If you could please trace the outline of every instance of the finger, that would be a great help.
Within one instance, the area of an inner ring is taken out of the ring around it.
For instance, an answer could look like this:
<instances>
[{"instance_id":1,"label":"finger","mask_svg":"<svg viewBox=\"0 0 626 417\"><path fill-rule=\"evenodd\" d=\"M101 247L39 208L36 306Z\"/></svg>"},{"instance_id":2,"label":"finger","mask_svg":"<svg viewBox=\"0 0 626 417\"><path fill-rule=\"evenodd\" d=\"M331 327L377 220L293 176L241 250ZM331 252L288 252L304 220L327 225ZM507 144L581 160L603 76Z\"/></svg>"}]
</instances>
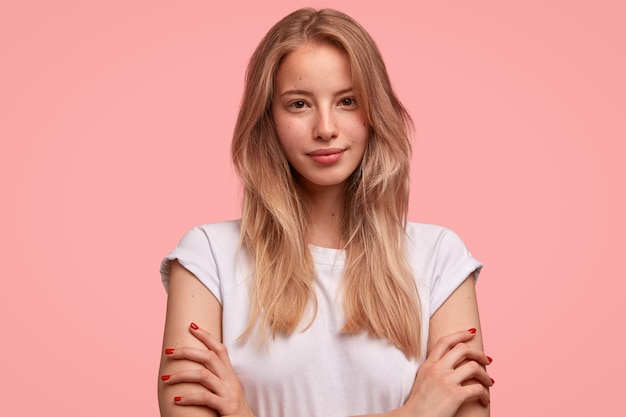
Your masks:
<instances>
[{"instance_id":1,"label":"finger","mask_svg":"<svg viewBox=\"0 0 626 417\"><path fill-rule=\"evenodd\" d=\"M174 401L176 405L187 406L195 405L198 406L204 406L219 412L218 407L215 405L219 402L219 397L213 393L208 391L204 391L202 392L189 393L182 396L175 396Z\"/></svg>"},{"instance_id":2,"label":"finger","mask_svg":"<svg viewBox=\"0 0 626 417\"><path fill-rule=\"evenodd\" d=\"M463 402L474 400L477 400L485 407L489 406L490 402L490 394L488 388L479 383L466 385L461 387L461 398L463 398Z\"/></svg>"},{"instance_id":3,"label":"finger","mask_svg":"<svg viewBox=\"0 0 626 417\"><path fill-rule=\"evenodd\" d=\"M482 349L462 342L452 347L441 359L442 365L452 368L456 368L460 364L465 361L469 360L476 361L485 367L491 363L488 356L484 353Z\"/></svg>"},{"instance_id":4,"label":"finger","mask_svg":"<svg viewBox=\"0 0 626 417\"><path fill-rule=\"evenodd\" d=\"M479 383L486 387L490 387L494 384L494 380L490 377L484 367L476 361L468 361L457 368L453 371L452 376L455 382L459 384L465 383L471 380L474 383Z\"/></svg>"},{"instance_id":5,"label":"finger","mask_svg":"<svg viewBox=\"0 0 626 417\"><path fill-rule=\"evenodd\" d=\"M197 392L174 397L174 401L176 405L187 406L204 406L216 411L221 415L244 415L238 411L239 409L239 405L230 400L212 392L206 391L204 392ZM250 415L250 414L245 413L245 415Z\"/></svg>"},{"instance_id":6,"label":"finger","mask_svg":"<svg viewBox=\"0 0 626 417\"><path fill-rule=\"evenodd\" d=\"M176 360L185 359L197 362L219 377L223 377L227 372L227 368L222 361L214 351L189 347L181 347L174 349L166 349L165 353L168 358Z\"/></svg>"},{"instance_id":7,"label":"finger","mask_svg":"<svg viewBox=\"0 0 626 417\"><path fill-rule=\"evenodd\" d=\"M435 361L439 361L451 348L460 343L466 342L470 340L474 337L476 333L476 329L472 328L467 330L461 331L444 336L438 339L428 356L431 360Z\"/></svg>"},{"instance_id":8,"label":"finger","mask_svg":"<svg viewBox=\"0 0 626 417\"><path fill-rule=\"evenodd\" d=\"M188 370L176 372L170 375L163 375L161 378L165 385L173 385L181 383L193 383L198 384L215 393L219 394L223 389L224 382L213 373L206 369L199 368L199 369Z\"/></svg>"},{"instance_id":9,"label":"finger","mask_svg":"<svg viewBox=\"0 0 626 417\"><path fill-rule=\"evenodd\" d=\"M230 358L229 358L226 346L223 344L216 338L207 331L201 328L194 323L191 323L189 327L190 332L197 338L207 346L211 351L215 352L225 365L230 366Z\"/></svg>"}]
</instances>

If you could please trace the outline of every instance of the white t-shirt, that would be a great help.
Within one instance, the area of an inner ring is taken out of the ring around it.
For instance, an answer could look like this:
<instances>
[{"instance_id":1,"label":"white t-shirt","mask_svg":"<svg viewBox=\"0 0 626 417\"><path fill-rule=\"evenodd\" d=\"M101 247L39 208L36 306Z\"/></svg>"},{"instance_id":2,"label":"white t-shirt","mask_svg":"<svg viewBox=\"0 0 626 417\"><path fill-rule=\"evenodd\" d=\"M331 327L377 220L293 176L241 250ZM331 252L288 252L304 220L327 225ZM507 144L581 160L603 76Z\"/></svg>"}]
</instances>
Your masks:
<instances>
[{"instance_id":1,"label":"white t-shirt","mask_svg":"<svg viewBox=\"0 0 626 417\"><path fill-rule=\"evenodd\" d=\"M248 325L250 303L248 281L253 275L239 242L240 222L230 221L196 227L186 233L177 246L163 261L161 267L162 280L167 289L172 260L176 259L200 280L222 305L223 343L227 346L235 370L243 386L247 400L258 417L344 417L362 414L386 412L402 406L408 397L418 368L425 358L429 319L460 284L472 273L477 277L482 265L471 256L460 238L453 232L440 226L412 223L407 224L407 247L421 301L422 357L418 360L407 360L403 353L385 340L371 338L364 332L357 335L340 335L343 322L340 282L346 254L341 250L310 246L316 272L315 286L318 308L314 322L306 331L270 340L266 346L261 346L252 338L244 343L237 340Z\"/></svg>"}]
</instances>

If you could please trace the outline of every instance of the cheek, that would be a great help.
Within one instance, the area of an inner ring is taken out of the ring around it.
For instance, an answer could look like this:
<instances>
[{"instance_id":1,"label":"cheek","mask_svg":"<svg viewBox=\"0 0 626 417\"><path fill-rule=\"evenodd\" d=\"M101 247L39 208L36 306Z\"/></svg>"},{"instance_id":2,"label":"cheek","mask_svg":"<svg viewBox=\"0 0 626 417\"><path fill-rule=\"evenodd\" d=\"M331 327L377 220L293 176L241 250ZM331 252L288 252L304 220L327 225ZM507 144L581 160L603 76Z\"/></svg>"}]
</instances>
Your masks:
<instances>
[{"instance_id":1,"label":"cheek","mask_svg":"<svg viewBox=\"0 0 626 417\"><path fill-rule=\"evenodd\" d=\"M289 121L279 116L274 116L274 124L276 131L278 135L281 140L288 135L292 129L292 125Z\"/></svg>"},{"instance_id":2,"label":"cheek","mask_svg":"<svg viewBox=\"0 0 626 417\"><path fill-rule=\"evenodd\" d=\"M364 114L358 114L351 120L350 124L354 134L360 136L358 137L369 136L370 126L367 119Z\"/></svg>"},{"instance_id":3,"label":"cheek","mask_svg":"<svg viewBox=\"0 0 626 417\"><path fill-rule=\"evenodd\" d=\"M282 126L278 127L277 125L276 130L279 142L282 148L285 148L286 145L288 145L290 138L290 127L288 126Z\"/></svg>"},{"instance_id":4,"label":"cheek","mask_svg":"<svg viewBox=\"0 0 626 417\"><path fill-rule=\"evenodd\" d=\"M353 129L355 137L359 142L363 142L363 141L367 142L369 137L370 127L366 120L360 119L353 124Z\"/></svg>"},{"instance_id":5,"label":"cheek","mask_svg":"<svg viewBox=\"0 0 626 417\"><path fill-rule=\"evenodd\" d=\"M276 131L278 135L279 140L283 147L292 147L302 143L305 140L306 136L304 127L299 124L299 123L291 121L284 121L276 124Z\"/></svg>"},{"instance_id":6,"label":"cheek","mask_svg":"<svg viewBox=\"0 0 626 417\"><path fill-rule=\"evenodd\" d=\"M277 126L276 129L278 141L278 144L282 150L285 155L289 154L290 151L293 147L293 141L292 136L293 136L290 132L291 127L287 126Z\"/></svg>"}]
</instances>

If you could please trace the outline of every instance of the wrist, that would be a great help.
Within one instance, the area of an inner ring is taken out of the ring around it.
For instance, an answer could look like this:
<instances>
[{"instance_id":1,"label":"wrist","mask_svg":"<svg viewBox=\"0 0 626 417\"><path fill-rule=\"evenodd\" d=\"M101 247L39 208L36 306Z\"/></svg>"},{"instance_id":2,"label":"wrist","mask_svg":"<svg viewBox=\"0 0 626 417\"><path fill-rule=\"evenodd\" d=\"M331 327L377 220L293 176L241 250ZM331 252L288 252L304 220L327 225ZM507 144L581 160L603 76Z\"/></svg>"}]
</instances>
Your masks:
<instances>
[{"instance_id":1,"label":"wrist","mask_svg":"<svg viewBox=\"0 0 626 417\"><path fill-rule=\"evenodd\" d=\"M410 414L406 407L407 406L401 406L401 407L385 413L377 415L375 416L386 417L419 417L414 415Z\"/></svg>"}]
</instances>

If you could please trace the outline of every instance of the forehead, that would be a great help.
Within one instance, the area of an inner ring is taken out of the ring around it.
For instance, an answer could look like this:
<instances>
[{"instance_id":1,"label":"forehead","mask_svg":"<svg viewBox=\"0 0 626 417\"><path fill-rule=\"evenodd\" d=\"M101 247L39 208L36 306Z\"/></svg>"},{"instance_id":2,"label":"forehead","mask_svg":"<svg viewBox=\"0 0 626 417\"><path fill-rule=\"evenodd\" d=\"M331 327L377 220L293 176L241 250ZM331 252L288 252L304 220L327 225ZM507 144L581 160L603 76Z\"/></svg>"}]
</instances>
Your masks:
<instances>
[{"instance_id":1,"label":"forehead","mask_svg":"<svg viewBox=\"0 0 626 417\"><path fill-rule=\"evenodd\" d=\"M340 84L342 89L352 82L349 63L346 54L338 47L327 44L314 44L308 43L285 55L280 64L276 76L276 89L294 88L335 87Z\"/></svg>"}]
</instances>

